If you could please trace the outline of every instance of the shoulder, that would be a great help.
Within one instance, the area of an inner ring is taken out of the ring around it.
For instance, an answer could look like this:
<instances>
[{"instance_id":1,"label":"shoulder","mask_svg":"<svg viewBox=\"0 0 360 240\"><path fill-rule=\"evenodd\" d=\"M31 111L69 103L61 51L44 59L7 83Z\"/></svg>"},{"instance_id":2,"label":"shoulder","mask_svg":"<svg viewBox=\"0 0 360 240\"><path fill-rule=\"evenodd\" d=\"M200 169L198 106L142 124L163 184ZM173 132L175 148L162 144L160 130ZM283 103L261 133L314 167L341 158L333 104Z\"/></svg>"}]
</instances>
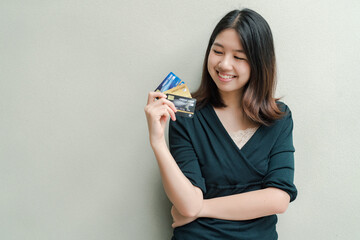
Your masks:
<instances>
[{"instance_id":1,"label":"shoulder","mask_svg":"<svg viewBox=\"0 0 360 240\"><path fill-rule=\"evenodd\" d=\"M281 101L276 101L276 103L279 109L282 113L283 114L282 117L275 122L276 123L286 122L287 121L292 120L292 113L289 106L283 102Z\"/></svg>"},{"instance_id":2,"label":"shoulder","mask_svg":"<svg viewBox=\"0 0 360 240\"><path fill-rule=\"evenodd\" d=\"M275 120L273 124L268 127L275 130L275 129L279 131L284 128L291 125L292 127L293 122L292 117L292 113L289 106L283 102L281 101L276 101L276 103L279 109L282 113L282 117L279 119Z\"/></svg>"},{"instance_id":3,"label":"shoulder","mask_svg":"<svg viewBox=\"0 0 360 240\"><path fill-rule=\"evenodd\" d=\"M283 114L282 118L275 121L274 125L269 128L269 133L272 137L274 140L274 146L272 150L271 151L271 155L275 153L275 152L279 152L286 148L288 152L289 151L294 151L292 136L293 129L294 123L293 125L292 113L288 105L280 101L275 102L277 103L279 108Z\"/></svg>"},{"instance_id":4,"label":"shoulder","mask_svg":"<svg viewBox=\"0 0 360 240\"><path fill-rule=\"evenodd\" d=\"M277 103L280 110L283 114L282 118L276 121L277 128L282 132L285 130L287 130L291 131L293 128L293 124L292 113L288 105L281 101L277 101L276 103Z\"/></svg>"},{"instance_id":5,"label":"shoulder","mask_svg":"<svg viewBox=\"0 0 360 240\"><path fill-rule=\"evenodd\" d=\"M277 106L278 106L280 111L284 113L284 117L285 116L289 114L291 114L291 111L288 105L281 101L276 101Z\"/></svg>"}]
</instances>

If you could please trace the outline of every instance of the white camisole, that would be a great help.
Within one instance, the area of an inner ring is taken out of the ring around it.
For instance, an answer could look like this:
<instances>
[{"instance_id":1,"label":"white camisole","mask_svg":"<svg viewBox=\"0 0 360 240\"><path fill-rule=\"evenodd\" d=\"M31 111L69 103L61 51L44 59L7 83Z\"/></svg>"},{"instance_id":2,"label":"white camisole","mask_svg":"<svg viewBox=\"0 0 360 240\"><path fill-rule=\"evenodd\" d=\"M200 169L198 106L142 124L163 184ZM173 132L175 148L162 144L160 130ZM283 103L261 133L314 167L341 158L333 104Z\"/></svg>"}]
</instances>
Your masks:
<instances>
[{"instance_id":1,"label":"white camisole","mask_svg":"<svg viewBox=\"0 0 360 240\"><path fill-rule=\"evenodd\" d=\"M252 128L248 128L244 130L240 130L235 132L230 132L229 134L240 150L244 145L245 145L247 141L251 138L258 128L259 127L256 127Z\"/></svg>"}]
</instances>

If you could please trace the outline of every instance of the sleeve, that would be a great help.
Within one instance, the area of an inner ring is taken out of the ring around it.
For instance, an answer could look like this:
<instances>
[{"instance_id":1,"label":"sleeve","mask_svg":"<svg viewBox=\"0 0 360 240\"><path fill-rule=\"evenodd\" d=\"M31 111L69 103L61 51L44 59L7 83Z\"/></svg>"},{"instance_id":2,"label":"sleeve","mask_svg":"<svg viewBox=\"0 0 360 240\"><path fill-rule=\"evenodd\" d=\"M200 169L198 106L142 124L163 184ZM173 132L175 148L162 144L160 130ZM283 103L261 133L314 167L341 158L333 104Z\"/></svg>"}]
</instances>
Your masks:
<instances>
[{"instance_id":1,"label":"sleeve","mask_svg":"<svg viewBox=\"0 0 360 240\"><path fill-rule=\"evenodd\" d=\"M170 121L169 126L169 143L170 151L177 164L183 173L189 180L193 185L200 188L204 195L206 192L205 180L202 175L197 155L192 144L189 134L188 135L189 128L186 127L185 120L181 117L177 117L176 121Z\"/></svg>"},{"instance_id":2,"label":"sleeve","mask_svg":"<svg viewBox=\"0 0 360 240\"><path fill-rule=\"evenodd\" d=\"M286 192L290 195L290 202L295 201L297 194L297 190L293 182L294 180L294 155L295 149L293 145L293 139L292 135L293 127L293 123L291 111L287 108L285 112L285 115L281 121L282 125L279 135L270 153L268 171L266 175L263 180L263 187L273 187L278 188Z\"/></svg>"}]
</instances>

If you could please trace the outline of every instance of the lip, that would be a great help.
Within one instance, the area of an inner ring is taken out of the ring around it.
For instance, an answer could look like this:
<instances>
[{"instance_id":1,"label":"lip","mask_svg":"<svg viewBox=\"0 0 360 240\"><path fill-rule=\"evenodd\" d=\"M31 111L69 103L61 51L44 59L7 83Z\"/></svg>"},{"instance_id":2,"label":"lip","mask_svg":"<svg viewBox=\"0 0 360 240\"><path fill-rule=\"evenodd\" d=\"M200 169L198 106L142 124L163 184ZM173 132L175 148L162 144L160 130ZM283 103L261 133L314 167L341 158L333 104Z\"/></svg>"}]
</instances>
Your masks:
<instances>
[{"instance_id":1,"label":"lip","mask_svg":"<svg viewBox=\"0 0 360 240\"><path fill-rule=\"evenodd\" d=\"M236 76L231 74L219 73L221 72L216 71L217 73L217 75L220 81L223 82L229 82L233 80L235 77L236 79ZM221 74L223 76L233 76L230 78L224 78L219 75Z\"/></svg>"}]
</instances>

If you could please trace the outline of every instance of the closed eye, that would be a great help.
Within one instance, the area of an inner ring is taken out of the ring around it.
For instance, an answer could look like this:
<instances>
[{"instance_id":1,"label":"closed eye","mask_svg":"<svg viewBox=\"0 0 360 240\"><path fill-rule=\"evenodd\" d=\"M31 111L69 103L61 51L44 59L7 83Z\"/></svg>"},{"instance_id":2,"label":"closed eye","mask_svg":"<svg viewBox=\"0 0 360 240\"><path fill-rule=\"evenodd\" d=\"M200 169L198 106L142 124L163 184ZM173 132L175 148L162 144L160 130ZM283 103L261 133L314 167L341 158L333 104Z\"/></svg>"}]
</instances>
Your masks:
<instances>
[{"instance_id":1,"label":"closed eye","mask_svg":"<svg viewBox=\"0 0 360 240\"><path fill-rule=\"evenodd\" d=\"M222 52L218 51L217 51L213 49L214 53L217 54L222 54Z\"/></svg>"},{"instance_id":2,"label":"closed eye","mask_svg":"<svg viewBox=\"0 0 360 240\"><path fill-rule=\"evenodd\" d=\"M233 58L240 60L247 60L245 58L237 57L236 56Z\"/></svg>"}]
</instances>

